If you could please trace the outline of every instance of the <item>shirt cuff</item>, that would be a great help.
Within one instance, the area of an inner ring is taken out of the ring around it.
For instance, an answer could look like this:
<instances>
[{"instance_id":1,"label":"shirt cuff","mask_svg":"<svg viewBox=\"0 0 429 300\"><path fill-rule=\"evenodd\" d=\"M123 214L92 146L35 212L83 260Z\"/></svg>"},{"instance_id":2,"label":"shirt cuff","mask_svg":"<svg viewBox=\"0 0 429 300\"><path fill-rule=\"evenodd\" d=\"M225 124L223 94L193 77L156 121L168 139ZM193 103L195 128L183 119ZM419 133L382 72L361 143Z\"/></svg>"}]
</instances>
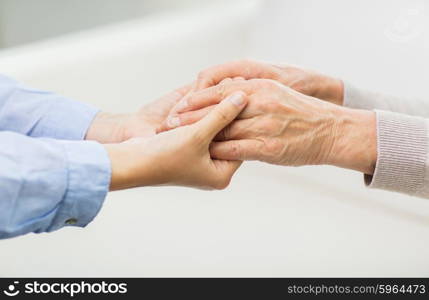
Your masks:
<instances>
[{"instance_id":1,"label":"shirt cuff","mask_svg":"<svg viewBox=\"0 0 429 300\"><path fill-rule=\"evenodd\" d=\"M424 191L428 153L428 125L425 119L418 117L412 117L407 115L379 110L376 110L377 122L377 149L378 153L375 171L373 176L365 175L365 182L369 187L399 192L411 195L419 196L425 193Z\"/></svg>"},{"instance_id":2,"label":"shirt cuff","mask_svg":"<svg viewBox=\"0 0 429 300\"><path fill-rule=\"evenodd\" d=\"M111 175L111 167L107 152L103 146L97 142L87 141L83 142L73 141L61 141L66 153L68 164L68 183L67 190L56 215L47 231L53 231L67 225L72 226L84 227L93 220L101 208L105 198L109 190Z\"/></svg>"},{"instance_id":3,"label":"shirt cuff","mask_svg":"<svg viewBox=\"0 0 429 300\"><path fill-rule=\"evenodd\" d=\"M88 104L62 97L58 99L53 99L49 109L49 113L45 114L31 134L34 137L49 137L57 139L76 140L82 140L84 139L89 127L96 115L100 110Z\"/></svg>"}]
</instances>

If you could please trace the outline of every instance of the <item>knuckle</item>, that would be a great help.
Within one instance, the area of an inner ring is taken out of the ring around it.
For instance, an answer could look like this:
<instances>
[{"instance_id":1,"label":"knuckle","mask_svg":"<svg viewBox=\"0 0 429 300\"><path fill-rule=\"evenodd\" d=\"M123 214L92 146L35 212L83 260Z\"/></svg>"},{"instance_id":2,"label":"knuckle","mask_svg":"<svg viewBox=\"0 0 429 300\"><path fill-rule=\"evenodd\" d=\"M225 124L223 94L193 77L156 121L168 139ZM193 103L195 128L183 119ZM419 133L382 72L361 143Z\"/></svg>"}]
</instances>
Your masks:
<instances>
[{"instance_id":1,"label":"knuckle","mask_svg":"<svg viewBox=\"0 0 429 300\"><path fill-rule=\"evenodd\" d=\"M229 77L225 78L219 83L221 84L225 84L229 83L233 81L233 79Z\"/></svg>"},{"instance_id":2,"label":"knuckle","mask_svg":"<svg viewBox=\"0 0 429 300\"><path fill-rule=\"evenodd\" d=\"M227 113L224 111L218 111L217 115L217 119L221 122L229 122L230 119L228 113Z\"/></svg>"},{"instance_id":3,"label":"knuckle","mask_svg":"<svg viewBox=\"0 0 429 300\"><path fill-rule=\"evenodd\" d=\"M276 101L265 101L260 103L261 107L265 112L270 112L274 113L279 111L282 107L281 103L280 103Z\"/></svg>"},{"instance_id":4,"label":"knuckle","mask_svg":"<svg viewBox=\"0 0 429 300\"><path fill-rule=\"evenodd\" d=\"M266 140L264 144L265 148L265 152L270 156L275 159L281 158L284 151L284 145L282 141L278 139L269 139L271 140Z\"/></svg>"},{"instance_id":5,"label":"knuckle","mask_svg":"<svg viewBox=\"0 0 429 300\"><path fill-rule=\"evenodd\" d=\"M216 85L215 89L214 90L217 96L221 98L221 99L225 98L226 94L226 85L224 84L219 84L221 85Z\"/></svg>"},{"instance_id":6,"label":"knuckle","mask_svg":"<svg viewBox=\"0 0 429 300\"><path fill-rule=\"evenodd\" d=\"M298 80L290 84L289 88L290 88L301 93L306 93L307 90L309 90L308 85L309 85L308 82L306 82L302 80Z\"/></svg>"},{"instance_id":7,"label":"knuckle","mask_svg":"<svg viewBox=\"0 0 429 300\"><path fill-rule=\"evenodd\" d=\"M180 100L178 104L183 101L188 104L187 105L187 106L191 106L196 104L197 102L198 104L199 95L195 93L190 93L186 95ZM177 104L176 105L177 107Z\"/></svg>"}]
</instances>

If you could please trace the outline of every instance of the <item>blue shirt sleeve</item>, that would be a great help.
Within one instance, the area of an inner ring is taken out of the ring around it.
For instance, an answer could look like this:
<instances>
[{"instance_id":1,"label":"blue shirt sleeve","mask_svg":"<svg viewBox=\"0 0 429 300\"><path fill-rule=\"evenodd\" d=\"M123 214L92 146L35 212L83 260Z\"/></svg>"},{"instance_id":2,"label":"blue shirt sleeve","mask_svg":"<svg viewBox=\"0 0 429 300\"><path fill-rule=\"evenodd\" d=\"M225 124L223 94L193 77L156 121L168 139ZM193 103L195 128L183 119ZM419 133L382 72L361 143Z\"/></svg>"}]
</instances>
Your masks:
<instances>
[{"instance_id":1,"label":"blue shirt sleeve","mask_svg":"<svg viewBox=\"0 0 429 300\"><path fill-rule=\"evenodd\" d=\"M0 138L0 238L8 238L31 232L37 233L54 231L68 225L84 227L95 217L101 207L109 187L111 170L107 152L103 146L95 142L89 141L63 141L46 138L33 138L13 132L1 131Z\"/></svg>"},{"instance_id":2,"label":"blue shirt sleeve","mask_svg":"<svg viewBox=\"0 0 429 300\"><path fill-rule=\"evenodd\" d=\"M0 131L11 131L34 137L45 137L68 140L83 140L90 124L99 110L89 105L60 96L54 93L25 87L16 81L0 74Z\"/></svg>"}]
</instances>

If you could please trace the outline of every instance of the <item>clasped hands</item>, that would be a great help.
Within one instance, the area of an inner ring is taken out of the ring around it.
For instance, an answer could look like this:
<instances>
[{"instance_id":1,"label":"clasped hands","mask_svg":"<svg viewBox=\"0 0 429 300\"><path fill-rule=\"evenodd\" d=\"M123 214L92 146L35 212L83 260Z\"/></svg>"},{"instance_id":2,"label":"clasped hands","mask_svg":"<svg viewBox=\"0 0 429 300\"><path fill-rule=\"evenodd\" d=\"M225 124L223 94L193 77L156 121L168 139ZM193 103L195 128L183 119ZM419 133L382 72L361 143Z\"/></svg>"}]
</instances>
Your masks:
<instances>
[{"instance_id":1,"label":"clasped hands","mask_svg":"<svg viewBox=\"0 0 429 300\"><path fill-rule=\"evenodd\" d=\"M341 80L293 66L286 66L243 60L215 66L201 72L195 82L179 89L143 107L137 113L118 115L98 113L85 138L103 143L110 157L112 169L111 190L152 185L178 185L209 189L222 189L226 187L243 160L257 160L273 164L292 166L327 164L359 171L368 174L373 174L377 155L376 144L375 113L369 111L352 109L341 106L343 101L343 86Z\"/></svg>"}]
</instances>

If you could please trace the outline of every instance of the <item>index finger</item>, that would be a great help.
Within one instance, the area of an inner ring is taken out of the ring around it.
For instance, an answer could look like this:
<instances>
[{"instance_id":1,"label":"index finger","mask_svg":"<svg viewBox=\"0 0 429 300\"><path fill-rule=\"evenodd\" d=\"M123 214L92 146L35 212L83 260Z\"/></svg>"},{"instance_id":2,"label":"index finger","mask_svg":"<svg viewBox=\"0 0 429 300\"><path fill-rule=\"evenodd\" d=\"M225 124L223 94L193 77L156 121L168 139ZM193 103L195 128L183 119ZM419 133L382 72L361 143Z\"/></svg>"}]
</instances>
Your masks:
<instances>
[{"instance_id":1,"label":"index finger","mask_svg":"<svg viewBox=\"0 0 429 300\"><path fill-rule=\"evenodd\" d=\"M174 114L177 114L189 111L197 110L205 107L220 103L225 97L233 93L238 91L242 91L247 94L251 93L253 88L250 82L246 81L233 81L221 85L217 85L212 87L191 93L185 96L173 109Z\"/></svg>"}]
</instances>

